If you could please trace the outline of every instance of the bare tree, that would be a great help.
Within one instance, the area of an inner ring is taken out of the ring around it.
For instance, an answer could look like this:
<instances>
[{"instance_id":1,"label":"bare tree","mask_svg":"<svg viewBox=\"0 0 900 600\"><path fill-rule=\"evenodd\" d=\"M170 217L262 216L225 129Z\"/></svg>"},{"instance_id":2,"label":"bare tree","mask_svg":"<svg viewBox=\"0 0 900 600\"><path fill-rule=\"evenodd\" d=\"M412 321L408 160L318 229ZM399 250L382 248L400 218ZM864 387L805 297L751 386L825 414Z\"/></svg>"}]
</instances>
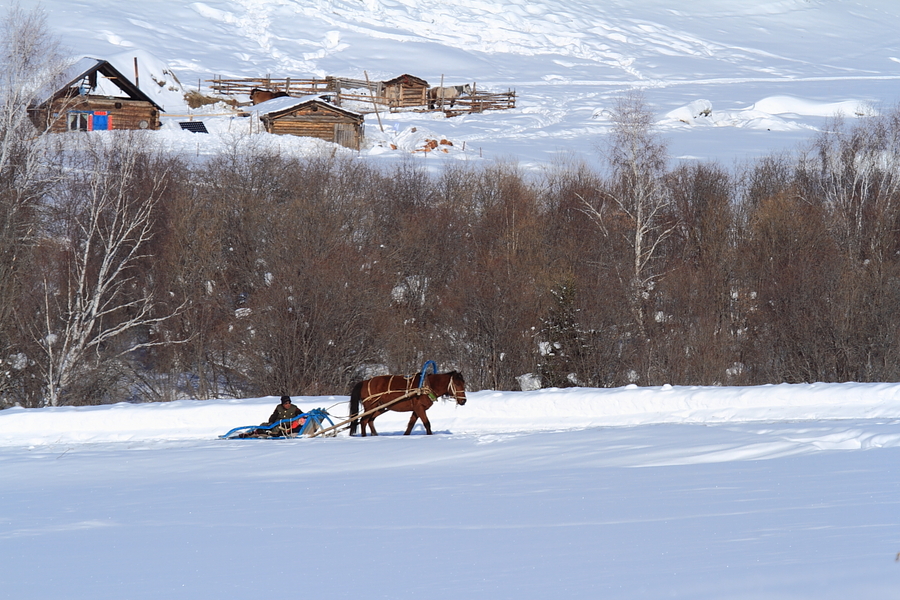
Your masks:
<instances>
[{"instance_id":1,"label":"bare tree","mask_svg":"<svg viewBox=\"0 0 900 600\"><path fill-rule=\"evenodd\" d=\"M57 81L66 64L57 41L48 30L44 13L39 9L25 11L16 3L8 8L0 21L0 398L4 397L4 390L16 386L15 374L23 374L29 357L16 347L18 337L14 321L14 308L20 305L22 290L22 275L29 272L37 218L37 202L48 181L48 165L56 155L39 136L28 118L28 109L45 89Z\"/></svg>"},{"instance_id":2,"label":"bare tree","mask_svg":"<svg viewBox=\"0 0 900 600\"><path fill-rule=\"evenodd\" d=\"M509 389L516 385L516 377L535 370L534 328L539 322L539 291L545 279L543 266L547 263L547 248L544 242L545 223L539 210L538 196L515 165L500 164L483 169L469 169L464 173L469 185L457 185L443 193L446 201L453 203L445 215L466 233L453 243L459 248L457 257L446 257L465 267L458 269L449 293L442 297L444 328L454 332L443 350L466 374L468 384L476 388Z\"/></svg>"},{"instance_id":3,"label":"bare tree","mask_svg":"<svg viewBox=\"0 0 900 600\"><path fill-rule=\"evenodd\" d=\"M145 253L152 234L155 210L165 189L166 173L143 148L150 142L140 131L129 135L115 136L112 141L90 140L82 152L75 153L77 163L71 166L69 184L49 207L56 235L46 243L56 249L55 272L47 272L43 284L44 309L40 340L45 356L41 364L45 385L44 404L59 405L76 377L99 365L103 356L122 357L140 349L173 341L152 339L150 329L179 312L182 307L175 307L157 315L157 302L148 286L141 284L139 263L149 258Z\"/></svg>"},{"instance_id":4,"label":"bare tree","mask_svg":"<svg viewBox=\"0 0 900 600\"><path fill-rule=\"evenodd\" d=\"M599 228L605 238L615 245L622 241L629 260L617 271L623 287L628 290L626 301L630 308L638 339L643 342L649 342L648 328L653 304L654 290L664 271L658 263L663 244L676 228L672 215L670 196L664 184L668 156L665 143L652 132L652 115L640 94L632 93L618 100L612 112L613 125L607 158L611 172L610 182L599 202L592 203L583 199L583 210Z\"/></svg>"},{"instance_id":5,"label":"bare tree","mask_svg":"<svg viewBox=\"0 0 900 600\"><path fill-rule=\"evenodd\" d=\"M788 192L760 201L748 214L747 230L740 248L741 256L746 263L747 287L758 295L754 309L747 315L747 331L742 340L742 351L754 373L750 383L834 381L836 361L841 358L835 350L833 319L835 294L842 284L842 274L838 257L839 249L827 232L828 218L821 204L808 202L797 194Z\"/></svg>"},{"instance_id":6,"label":"bare tree","mask_svg":"<svg viewBox=\"0 0 900 600\"><path fill-rule=\"evenodd\" d=\"M815 141L811 151L801 160L797 170L800 195L809 203L823 206L828 215L830 233L840 248L842 280L832 299L834 310L829 332L836 342L834 354L840 357L834 377L838 379L869 380L891 380L897 376L898 330L900 323L896 309L898 297L897 278L900 268L897 251L900 220L900 110L896 109L885 114L859 120L851 126L838 117Z\"/></svg>"},{"instance_id":7,"label":"bare tree","mask_svg":"<svg viewBox=\"0 0 900 600\"><path fill-rule=\"evenodd\" d=\"M655 332L667 349L659 353L665 357L668 382L710 384L737 381L741 370L735 341L741 325L737 305L746 293L738 287L735 277L735 221L732 178L718 165L695 164L676 168L667 178L677 216L678 227L672 238L673 245L678 251L668 260L672 275L664 280L661 291L667 302L659 307L665 316L659 319L661 328L669 331Z\"/></svg>"},{"instance_id":8,"label":"bare tree","mask_svg":"<svg viewBox=\"0 0 900 600\"><path fill-rule=\"evenodd\" d=\"M40 164L40 149L35 147L34 141L36 133L28 117L28 110L60 80L68 62L60 48L60 44L48 29L44 12L39 8L26 12L16 3L9 8L0 25L0 175L14 167L29 173Z\"/></svg>"},{"instance_id":9,"label":"bare tree","mask_svg":"<svg viewBox=\"0 0 900 600\"><path fill-rule=\"evenodd\" d=\"M836 227L836 237L846 251L849 260L859 262L866 260L883 261L889 259L893 250L895 221L900 211L900 111L895 110L889 115L868 118L849 128L840 117L833 120L813 144L812 151L801 159L798 171L802 186L801 191L810 201L823 202L831 213Z\"/></svg>"}]
</instances>

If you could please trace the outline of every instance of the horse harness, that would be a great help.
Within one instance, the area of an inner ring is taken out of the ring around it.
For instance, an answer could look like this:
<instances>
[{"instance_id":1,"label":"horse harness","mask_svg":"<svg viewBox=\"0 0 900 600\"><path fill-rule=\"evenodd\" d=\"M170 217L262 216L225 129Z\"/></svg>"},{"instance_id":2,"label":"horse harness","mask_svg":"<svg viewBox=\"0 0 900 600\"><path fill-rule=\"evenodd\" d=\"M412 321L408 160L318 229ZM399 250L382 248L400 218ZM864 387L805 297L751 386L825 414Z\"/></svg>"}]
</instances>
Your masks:
<instances>
[{"instance_id":1,"label":"horse harness","mask_svg":"<svg viewBox=\"0 0 900 600\"><path fill-rule=\"evenodd\" d=\"M364 404L372 400L388 394L394 394L399 393L404 394L396 400L402 398L420 395L426 395L433 401L437 401L437 396L430 386L424 385L417 387L413 387L413 382L416 377L390 376L388 383L388 389L382 392L368 395L360 401ZM404 383L404 388L393 388L393 381L397 378L401 379Z\"/></svg>"}]
</instances>

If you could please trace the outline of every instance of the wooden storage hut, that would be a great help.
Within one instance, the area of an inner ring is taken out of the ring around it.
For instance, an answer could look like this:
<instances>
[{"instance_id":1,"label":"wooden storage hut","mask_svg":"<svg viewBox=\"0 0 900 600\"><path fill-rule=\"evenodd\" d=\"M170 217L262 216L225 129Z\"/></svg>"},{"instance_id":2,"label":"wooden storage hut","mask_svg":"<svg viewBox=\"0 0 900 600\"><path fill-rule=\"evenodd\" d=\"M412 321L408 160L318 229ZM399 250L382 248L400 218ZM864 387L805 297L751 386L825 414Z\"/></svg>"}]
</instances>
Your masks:
<instances>
[{"instance_id":1,"label":"wooden storage hut","mask_svg":"<svg viewBox=\"0 0 900 600\"><path fill-rule=\"evenodd\" d=\"M428 82L417 77L407 74L405 74L387 81L382 82L384 96L391 108L414 107L427 106L428 102L427 93L429 86Z\"/></svg>"},{"instance_id":2,"label":"wooden storage hut","mask_svg":"<svg viewBox=\"0 0 900 600\"><path fill-rule=\"evenodd\" d=\"M317 138L356 150L361 148L364 132L364 115L344 109L328 102L320 95L297 98L277 98L254 106L267 132L275 134L283 134Z\"/></svg>"},{"instance_id":3,"label":"wooden storage hut","mask_svg":"<svg viewBox=\"0 0 900 600\"><path fill-rule=\"evenodd\" d=\"M29 108L29 116L39 130L57 133L69 131L160 129L160 113L165 111L107 61L93 58L84 58L69 68L60 80L66 83L57 89L48 89L34 106Z\"/></svg>"}]
</instances>

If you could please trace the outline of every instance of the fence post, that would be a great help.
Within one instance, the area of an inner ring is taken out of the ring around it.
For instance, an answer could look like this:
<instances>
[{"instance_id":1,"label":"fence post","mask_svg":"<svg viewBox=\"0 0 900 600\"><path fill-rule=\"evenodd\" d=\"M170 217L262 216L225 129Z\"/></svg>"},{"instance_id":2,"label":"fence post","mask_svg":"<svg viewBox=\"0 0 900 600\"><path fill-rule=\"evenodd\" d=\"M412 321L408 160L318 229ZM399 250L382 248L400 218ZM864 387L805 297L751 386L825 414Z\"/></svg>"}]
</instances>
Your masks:
<instances>
[{"instance_id":1,"label":"fence post","mask_svg":"<svg viewBox=\"0 0 900 600\"><path fill-rule=\"evenodd\" d=\"M369 91L370 95L379 125L381 132L384 133L384 131L380 117L376 101L370 85L368 76L367 71L363 71L366 79L366 84Z\"/></svg>"}]
</instances>

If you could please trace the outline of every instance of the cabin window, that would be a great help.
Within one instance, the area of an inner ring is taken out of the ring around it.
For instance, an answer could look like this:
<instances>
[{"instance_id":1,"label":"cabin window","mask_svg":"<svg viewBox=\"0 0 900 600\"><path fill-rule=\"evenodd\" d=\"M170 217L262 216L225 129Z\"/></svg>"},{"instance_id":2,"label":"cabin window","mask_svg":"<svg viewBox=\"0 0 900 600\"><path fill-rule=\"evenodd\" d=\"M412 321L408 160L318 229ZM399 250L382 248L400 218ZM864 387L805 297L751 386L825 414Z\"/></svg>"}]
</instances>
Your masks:
<instances>
[{"instance_id":1,"label":"cabin window","mask_svg":"<svg viewBox=\"0 0 900 600\"><path fill-rule=\"evenodd\" d=\"M71 131L90 131L90 113L73 111L68 113L68 129Z\"/></svg>"}]
</instances>

